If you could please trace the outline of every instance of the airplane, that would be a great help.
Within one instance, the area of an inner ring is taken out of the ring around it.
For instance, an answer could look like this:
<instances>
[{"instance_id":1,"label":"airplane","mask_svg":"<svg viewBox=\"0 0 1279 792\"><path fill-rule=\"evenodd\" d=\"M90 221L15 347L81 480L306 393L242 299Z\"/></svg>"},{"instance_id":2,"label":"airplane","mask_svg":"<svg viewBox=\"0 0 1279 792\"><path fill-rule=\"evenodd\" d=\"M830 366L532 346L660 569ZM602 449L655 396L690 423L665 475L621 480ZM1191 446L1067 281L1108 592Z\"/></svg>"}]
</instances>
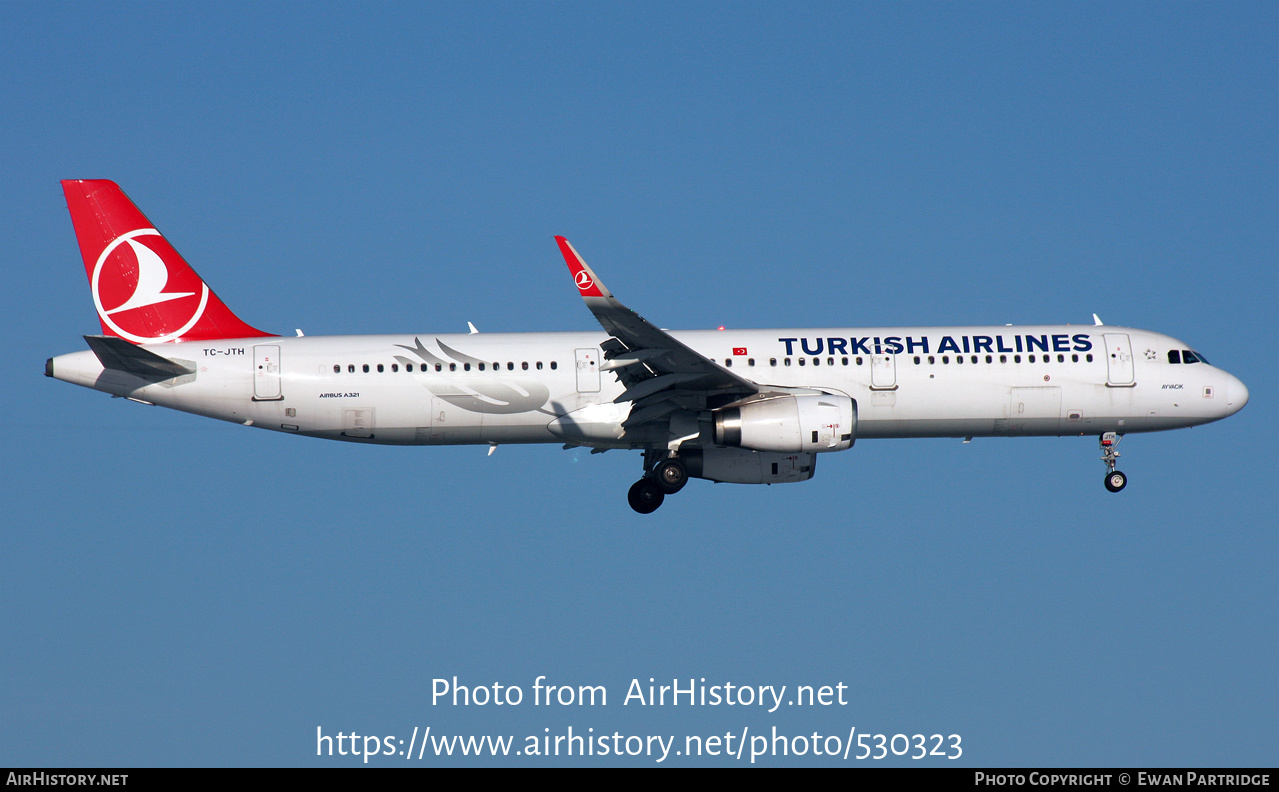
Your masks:
<instances>
[{"instance_id":1,"label":"airplane","mask_svg":"<svg viewBox=\"0 0 1279 792\"><path fill-rule=\"evenodd\" d=\"M1124 490L1128 477L1115 468L1123 435L1188 427L1223 419L1241 410L1250 396L1244 384L1183 342L1160 333L1103 324L1069 325L673 331L660 329L618 301L565 238L555 237L574 284L603 331L497 333L374 335L282 337L248 326L229 309L116 184L105 180L63 180L63 187L103 334L83 336L90 349L48 359L45 375L119 397L283 433L358 443L413 445L475 444L538 443L643 452L643 475L627 492L631 508L648 515L693 478L741 484L791 483L812 479L819 454L850 449L858 438L1098 436L1110 492Z\"/></svg>"}]
</instances>

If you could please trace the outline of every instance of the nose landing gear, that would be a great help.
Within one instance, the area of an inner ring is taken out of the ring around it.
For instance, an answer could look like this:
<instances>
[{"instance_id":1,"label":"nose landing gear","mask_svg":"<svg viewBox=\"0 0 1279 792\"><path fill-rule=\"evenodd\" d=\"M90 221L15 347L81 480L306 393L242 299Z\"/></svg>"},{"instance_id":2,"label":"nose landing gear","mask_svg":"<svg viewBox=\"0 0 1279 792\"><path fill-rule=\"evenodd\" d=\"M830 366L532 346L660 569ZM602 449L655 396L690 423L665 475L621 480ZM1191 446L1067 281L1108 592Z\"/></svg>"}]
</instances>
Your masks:
<instances>
[{"instance_id":1,"label":"nose landing gear","mask_svg":"<svg viewBox=\"0 0 1279 792\"><path fill-rule=\"evenodd\" d=\"M1120 454L1115 450L1123 435L1113 432L1107 432L1100 435L1099 442L1102 453L1101 459L1107 465L1107 471L1104 481L1105 488L1111 492L1119 492L1126 486L1127 480L1125 474L1115 469L1117 460Z\"/></svg>"}]
</instances>

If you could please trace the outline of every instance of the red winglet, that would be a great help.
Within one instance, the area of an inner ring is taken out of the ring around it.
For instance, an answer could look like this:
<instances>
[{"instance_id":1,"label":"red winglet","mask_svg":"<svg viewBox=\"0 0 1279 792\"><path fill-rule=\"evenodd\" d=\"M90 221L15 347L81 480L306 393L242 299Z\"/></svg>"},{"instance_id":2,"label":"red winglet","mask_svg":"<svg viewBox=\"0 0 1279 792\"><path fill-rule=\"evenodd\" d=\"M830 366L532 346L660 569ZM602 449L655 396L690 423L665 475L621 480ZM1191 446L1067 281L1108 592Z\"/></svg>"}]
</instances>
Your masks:
<instances>
[{"instance_id":1,"label":"red winglet","mask_svg":"<svg viewBox=\"0 0 1279 792\"><path fill-rule=\"evenodd\" d=\"M611 293L599 282L595 275L566 238L557 235L555 238L576 284L583 297L599 297L604 298L611 297Z\"/></svg>"},{"instance_id":2,"label":"red winglet","mask_svg":"<svg viewBox=\"0 0 1279 792\"><path fill-rule=\"evenodd\" d=\"M114 182L103 180L63 180L62 185L83 258L103 332L137 344L272 336L243 323L216 295Z\"/></svg>"}]
</instances>

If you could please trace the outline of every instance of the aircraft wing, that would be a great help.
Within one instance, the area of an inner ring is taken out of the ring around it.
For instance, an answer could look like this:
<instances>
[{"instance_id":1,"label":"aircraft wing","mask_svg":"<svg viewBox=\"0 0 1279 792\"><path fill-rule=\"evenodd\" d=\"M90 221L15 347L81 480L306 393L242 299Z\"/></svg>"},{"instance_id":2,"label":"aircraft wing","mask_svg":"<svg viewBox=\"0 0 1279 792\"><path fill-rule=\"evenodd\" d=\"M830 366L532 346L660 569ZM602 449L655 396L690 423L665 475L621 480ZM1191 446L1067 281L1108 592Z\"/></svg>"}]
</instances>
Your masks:
<instances>
[{"instance_id":1,"label":"aircraft wing","mask_svg":"<svg viewBox=\"0 0 1279 792\"><path fill-rule=\"evenodd\" d=\"M758 384L737 375L690 348L618 301L564 237L556 236L556 240L583 299L601 325L612 337L602 345L605 360L600 369L615 371L625 390L614 402L632 402L631 413L623 425L628 428L662 417L678 409L702 409L713 408L762 391Z\"/></svg>"}]
</instances>

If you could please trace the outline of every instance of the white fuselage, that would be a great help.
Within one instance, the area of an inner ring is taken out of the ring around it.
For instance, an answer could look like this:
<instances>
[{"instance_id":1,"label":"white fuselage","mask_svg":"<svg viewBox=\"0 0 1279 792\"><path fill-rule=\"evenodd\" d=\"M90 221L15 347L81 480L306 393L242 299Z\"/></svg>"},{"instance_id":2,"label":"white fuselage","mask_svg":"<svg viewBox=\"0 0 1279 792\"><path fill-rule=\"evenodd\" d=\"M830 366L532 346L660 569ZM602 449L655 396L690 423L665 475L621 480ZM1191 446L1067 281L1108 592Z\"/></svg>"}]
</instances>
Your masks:
<instances>
[{"instance_id":1,"label":"white fuselage","mask_svg":"<svg viewBox=\"0 0 1279 792\"><path fill-rule=\"evenodd\" d=\"M612 371L601 370L603 333L506 333L283 337L158 344L143 348L193 367L195 373L155 384L103 366L90 350L53 358L48 374L68 382L165 407L282 432L349 441L393 444L564 443L621 448L660 445L666 438L629 434L621 428L631 404L612 402L624 391ZM858 405L858 438L1100 434L1156 431L1207 423L1235 413L1247 402L1247 390L1237 378L1204 362L1172 363L1191 347L1163 334L1111 326L1007 326L697 331L671 333L679 340L740 377L776 388L816 390L849 396Z\"/></svg>"}]
</instances>

